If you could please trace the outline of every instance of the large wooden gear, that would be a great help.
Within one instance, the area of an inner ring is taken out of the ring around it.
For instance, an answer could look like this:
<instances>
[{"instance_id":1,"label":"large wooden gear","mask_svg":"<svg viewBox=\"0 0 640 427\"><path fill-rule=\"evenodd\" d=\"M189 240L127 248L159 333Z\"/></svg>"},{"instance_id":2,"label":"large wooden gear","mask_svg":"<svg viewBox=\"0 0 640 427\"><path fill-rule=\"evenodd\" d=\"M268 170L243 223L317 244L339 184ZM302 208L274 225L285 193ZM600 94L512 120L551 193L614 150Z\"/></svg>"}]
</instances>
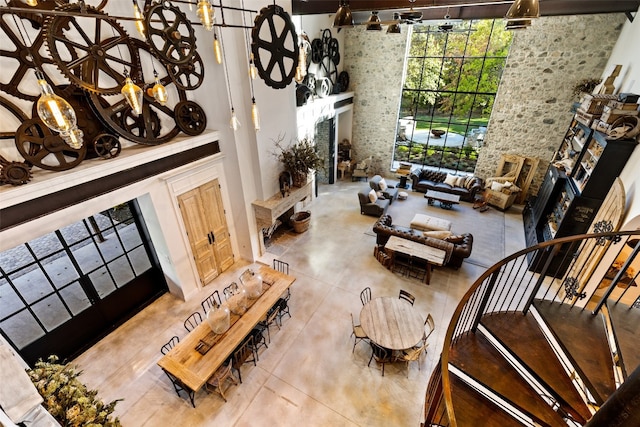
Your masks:
<instances>
[{"instance_id":1,"label":"large wooden gear","mask_svg":"<svg viewBox=\"0 0 640 427\"><path fill-rule=\"evenodd\" d=\"M251 48L258 73L268 86L278 89L285 88L293 81L298 63L299 57L299 46L295 28L288 13L281 7L274 4L260 10L260 14L256 16L253 27Z\"/></svg>"},{"instance_id":2,"label":"large wooden gear","mask_svg":"<svg viewBox=\"0 0 640 427\"><path fill-rule=\"evenodd\" d=\"M196 43L195 32L191 23L187 17L176 7L172 5L167 0L156 4L151 4L145 11L145 24L147 41L152 49L158 57L167 62L173 64L184 64L191 60L196 51Z\"/></svg>"}]
</instances>

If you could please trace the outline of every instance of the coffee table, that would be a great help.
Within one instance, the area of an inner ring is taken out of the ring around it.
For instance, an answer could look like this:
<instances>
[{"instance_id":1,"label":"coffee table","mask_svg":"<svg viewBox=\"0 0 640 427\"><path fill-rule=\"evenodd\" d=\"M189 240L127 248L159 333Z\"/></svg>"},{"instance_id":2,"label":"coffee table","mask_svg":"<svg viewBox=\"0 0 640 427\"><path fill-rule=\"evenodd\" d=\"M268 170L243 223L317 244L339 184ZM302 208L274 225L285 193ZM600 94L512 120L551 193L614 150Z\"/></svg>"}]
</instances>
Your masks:
<instances>
[{"instance_id":1,"label":"coffee table","mask_svg":"<svg viewBox=\"0 0 640 427\"><path fill-rule=\"evenodd\" d=\"M432 190L428 190L424 196L427 200L429 205L433 205L436 200L440 202L440 207L443 209L452 209L454 204L459 204L460 200L460 196L448 193Z\"/></svg>"},{"instance_id":2,"label":"coffee table","mask_svg":"<svg viewBox=\"0 0 640 427\"><path fill-rule=\"evenodd\" d=\"M418 258L425 261L425 273L424 282L428 285L430 281L433 265L440 266L444 264L446 253L444 250L395 236L391 236L385 245L385 249L391 251L392 255L392 265L395 265L395 253L397 252L407 255L411 258Z\"/></svg>"}]
</instances>

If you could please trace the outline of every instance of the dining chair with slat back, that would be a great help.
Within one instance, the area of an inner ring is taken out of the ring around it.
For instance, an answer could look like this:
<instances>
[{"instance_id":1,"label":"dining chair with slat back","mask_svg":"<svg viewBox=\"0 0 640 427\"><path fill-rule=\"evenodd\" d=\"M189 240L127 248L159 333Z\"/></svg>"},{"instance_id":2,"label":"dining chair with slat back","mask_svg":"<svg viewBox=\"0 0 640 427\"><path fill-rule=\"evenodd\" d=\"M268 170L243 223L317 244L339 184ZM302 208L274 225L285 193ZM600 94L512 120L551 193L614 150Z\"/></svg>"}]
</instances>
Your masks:
<instances>
[{"instance_id":1,"label":"dining chair with slat back","mask_svg":"<svg viewBox=\"0 0 640 427\"><path fill-rule=\"evenodd\" d=\"M378 345L371 341L369 341L372 349L372 353L368 365L369 367L372 360L375 359L377 363L382 364L382 376L384 376L385 364L394 362L392 350L383 347Z\"/></svg>"},{"instance_id":2,"label":"dining chair with slat back","mask_svg":"<svg viewBox=\"0 0 640 427\"><path fill-rule=\"evenodd\" d=\"M366 287L361 291L360 298L363 305L367 304L371 299L372 297L371 287Z\"/></svg>"},{"instance_id":3,"label":"dining chair with slat back","mask_svg":"<svg viewBox=\"0 0 640 427\"><path fill-rule=\"evenodd\" d=\"M188 332L190 332L194 329L201 323L203 319L201 313L197 311L193 313L184 321L184 326Z\"/></svg>"},{"instance_id":4,"label":"dining chair with slat back","mask_svg":"<svg viewBox=\"0 0 640 427\"><path fill-rule=\"evenodd\" d=\"M224 385L229 379L234 385L238 386L238 381L235 377L232 371L232 361L230 360L216 370L216 372L206 381L205 387L207 391L213 391L218 393L222 397L225 402L227 402L224 392Z\"/></svg>"},{"instance_id":5,"label":"dining chair with slat back","mask_svg":"<svg viewBox=\"0 0 640 427\"><path fill-rule=\"evenodd\" d=\"M173 336L168 342L161 347L161 354L166 355L175 345L179 343L179 337L177 336Z\"/></svg>"},{"instance_id":6,"label":"dining chair with slat back","mask_svg":"<svg viewBox=\"0 0 640 427\"><path fill-rule=\"evenodd\" d=\"M289 316L290 319L291 317L289 305L287 299L283 298L280 298L276 304L277 304L278 308L278 319L280 323L281 326L282 324L282 319L285 314Z\"/></svg>"},{"instance_id":7,"label":"dining chair with slat back","mask_svg":"<svg viewBox=\"0 0 640 427\"><path fill-rule=\"evenodd\" d=\"M221 298L219 293L217 289L215 291L204 299L201 303L202 308L205 315L207 314L207 312L213 308L218 308L221 304Z\"/></svg>"},{"instance_id":8,"label":"dining chair with slat back","mask_svg":"<svg viewBox=\"0 0 640 427\"><path fill-rule=\"evenodd\" d=\"M268 341L270 344L270 325L275 324L280 331L281 326L278 321L279 317L279 307L277 302L268 312L266 318L257 324L267 331L268 337Z\"/></svg>"},{"instance_id":9,"label":"dining chair with slat back","mask_svg":"<svg viewBox=\"0 0 640 427\"><path fill-rule=\"evenodd\" d=\"M412 294L404 290L400 290L399 293L399 298L405 300L411 304L412 305L414 304L415 298Z\"/></svg>"},{"instance_id":10,"label":"dining chair with slat back","mask_svg":"<svg viewBox=\"0 0 640 427\"><path fill-rule=\"evenodd\" d=\"M426 354L426 350L429 344L430 343L424 342L421 346L417 348L413 348L405 350L402 353L396 360L401 361L406 363L407 373L407 378L409 373L409 366L410 362L417 361L419 370L420 370L420 363L422 355Z\"/></svg>"},{"instance_id":11,"label":"dining chair with slat back","mask_svg":"<svg viewBox=\"0 0 640 427\"><path fill-rule=\"evenodd\" d=\"M424 333L423 342L426 342L430 335L432 334L435 329L435 325L433 317L432 317L431 313L429 313L425 321L425 329Z\"/></svg>"},{"instance_id":12,"label":"dining chair with slat back","mask_svg":"<svg viewBox=\"0 0 640 427\"><path fill-rule=\"evenodd\" d=\"M354 336L354 343L352 351L352 353L354 352L356 344L361 341L368 339L368 337L361 325L357 324L355 324L354 318L352 313L350 313L352 322L352 334L350 334Z\"/></svg>"},{"instance_id":13,"label":"dining chair with slat back","mask_svg":"<svg viewBox=\"0 0 640 427\"><path fill-rule=\"evenodd\" d=\"M233 368L237 371L240 383L242 383L242 378L240 369L243 364L252 362L256 367L256 361L257 359L254 346L253 340L253 336L249 336L249 338L245 339L234 351L233 355L232 364Z\"/></svg>"},{"instance_id":14,"label":"dining chair with slat back","mask_svg":"<svg viewBox=\"0 0 640 427\"><path fill-rule=\"evenodd\" d=\"M273 269L280 272L288 275L289 273L289 264L286 262L277 259L273 259Z\"/></svg>"}]
</instances>

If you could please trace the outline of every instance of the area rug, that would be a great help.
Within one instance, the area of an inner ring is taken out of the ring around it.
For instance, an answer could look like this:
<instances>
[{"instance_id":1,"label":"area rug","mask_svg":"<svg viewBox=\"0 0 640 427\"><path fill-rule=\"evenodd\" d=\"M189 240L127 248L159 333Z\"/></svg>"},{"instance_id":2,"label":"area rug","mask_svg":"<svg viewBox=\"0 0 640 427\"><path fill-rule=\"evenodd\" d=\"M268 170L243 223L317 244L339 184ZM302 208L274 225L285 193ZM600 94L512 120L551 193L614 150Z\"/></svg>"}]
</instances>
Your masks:
<instances>
[{"instance_id":1,"label":"area rug","mask_svg":"<svg viewBox=\"0 0 640 427\"><path fill-rule=\"evenodd\" d=\"M491 208L483 212L472 208L472 203L464 202L454 205L452 209L442 209L437 201L431 207L422 193L407 191L409 197L405 200L396 200L389 208L387 213L392 216L393 224L408 226L415 214L419 213L452 221L452 230L453 234L470 233L474 236L472 254L464 261L488 268L505 257L505 216L503 212L495 208Z\"/></svg>"}]
</instances>

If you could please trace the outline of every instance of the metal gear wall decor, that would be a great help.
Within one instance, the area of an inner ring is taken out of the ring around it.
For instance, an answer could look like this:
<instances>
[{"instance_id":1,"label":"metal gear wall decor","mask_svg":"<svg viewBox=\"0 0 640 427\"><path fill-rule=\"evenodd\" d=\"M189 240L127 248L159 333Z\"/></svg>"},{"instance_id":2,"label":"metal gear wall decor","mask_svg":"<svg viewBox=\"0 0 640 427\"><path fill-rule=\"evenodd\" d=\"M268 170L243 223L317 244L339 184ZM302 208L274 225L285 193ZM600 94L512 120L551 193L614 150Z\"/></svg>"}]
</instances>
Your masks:
<instances>
[{"instance_id":1,"label":"metal gear wall decor","mask_svg":"<svg viewBox=\"0 0 640 427\"><path fill-rule=\"evenodd\" d=\"M44 30L47 38L47 47L52 58L60 70L71 83L88 91L106 95L119 93L125 80L124 69L128 69L132 75L140 68L140 61L131 38L121 26L106 14L90 6L85 6L87 11L92 16L49 16L45 22ZM70 4L60 7L61 11L80 13L82 4ZM78 55L75 60L72 55Z\"/></svg>"},{"instance_id":2,"label":"metal gear wall decor","mask_svg":"<svg viewBox=\"0 0 640 427\"><path fill-rule=\"evenodd\" d=\"M177 86L170 76L167 67L156 57L154 52L148 44L138 39L131 39L136 51L136 56L141 57L144 64L154 63L154 67L158 73L159 80L165 87L169 94L169 101L164 106L157 102L147 89L154 83L151 67L143 69L138 69L136 74L131 76L136 82L153 82L149 84L141 83L144 95L143 110L141 115L135 115L124 98L119 97L115 100L111 100L111 97L103 97L93 91L87 93L91 108L110 131L128 140L145 145L158 145L169 141L175 137L180 131L175 119L174 108L177 103L187 100L185 91Z\"/></svg>"},{"instance_id":3,"label":"metal gear wall decor","mask_svg":"<svg viewBox=\"0 0 640 427\"><path fill-rule=\"evenodd\" d=\"M206 128L207 121L205 112L200 105L192 101L183 101L176 104L174 111L176 119L176 122L181 131L188 135L193 136L201 134Z\"/></svg>"},{"instance_id":4,"label":"metal gear wall decor","mask_svg":"<svg viewBox=\"0 0 640 427\"><path fill-rule=\"evenodd\" d=\"M62 171L70 169L76 166L85 158L87 151L87 147L84 143L80 149L75 149L66 144L60 136L56 135L38 118L26 120L17 130L15 141L18 150L28 164L34 165L46 170L58 171Z\"/></svg>"},{"instance_id":5,"label":"metal gear wall decor","mask_svg":"<svg viewBox=\"0 0 640 427\"><path fill-rule=\"evenodd\" d=\"M196 41L195 32L191 23L184 13L178 8L174 6L168 1L162 1L145 8L145 23L147 42L158 57L167 62L173 64L184 64L192 59L196 50Z\"/></svg>"},{"instance_id":6,"label":"metal gear wall decor","mask_svg":"<svg viewBox=\"0 0 640 427\"><path fill-rule=\"evenodd\" d=\"M204 64L199 54L195 52L192 59L184 64L168 64L167 68L171 78L180 89L187 90L194 90L200 87L204 79Z\"/></svg>"},{"instance_id":7,"label":"metal gear wall decor","mask_svg":"<svg viewBox=\"0 0 640 427\"><path fill-rule=\"evenodd\" d=\"M95 153L102 158L107 159L116 157L120 154L121 150L121 145L119 139L113 135L108 133L102 133L93 138L93 144L92 146Z\"/></svg>"},{"instance_id":8,"label":"metal gear wall decor","mask_svg":"<svg viewBox=\"0 0 640 427\"><path fill-rule=\"evenodd\" d=\"M0 184L8 184L16 186L25 184L32 179L31 166L23 162L9 161L7 159L0 155Z\"/></svg>"},{"instance_id":9,"label":"metal gear wall decor","mask_svg":"<svg viewBox=\"0 0 640 427\"><path fill-rule=\"evenodd\" d=\"M274 4L260 10L260 14L256 16L251 34L252 38L251 48L258 73L268 86L278 89L285 88L293 81L299 58L299 46L295 28L288 13L281 7Z\"/></svg>"},{"instance_id":10,"label":"metal gear wall decor","mask_svg":"<svg viewBox=\"0 0 640 427\"><path fill-rule=\"evenodd\" d=\"M350 79L349 75L347 71L343 71L339 73L337 81L339 88L339 92L344 92L348 90Z\"/></svg>"},{"instance_id":11,"label":"metal gear wall decor","mask_svg":"<svg viewBox=\"0 0 640 427\"><path fill-rule=\"evenodd\" d=\"M4 97L0 96L0 107L15 117L19 123L23 122L29 119L29 116L21 109L10 101ZM15 139L15 130L5 130L3 126L0 130L0 139ZM3 121L2 125L12 125L14 123L8 123Z\"/></svg>"}]
</instances>

